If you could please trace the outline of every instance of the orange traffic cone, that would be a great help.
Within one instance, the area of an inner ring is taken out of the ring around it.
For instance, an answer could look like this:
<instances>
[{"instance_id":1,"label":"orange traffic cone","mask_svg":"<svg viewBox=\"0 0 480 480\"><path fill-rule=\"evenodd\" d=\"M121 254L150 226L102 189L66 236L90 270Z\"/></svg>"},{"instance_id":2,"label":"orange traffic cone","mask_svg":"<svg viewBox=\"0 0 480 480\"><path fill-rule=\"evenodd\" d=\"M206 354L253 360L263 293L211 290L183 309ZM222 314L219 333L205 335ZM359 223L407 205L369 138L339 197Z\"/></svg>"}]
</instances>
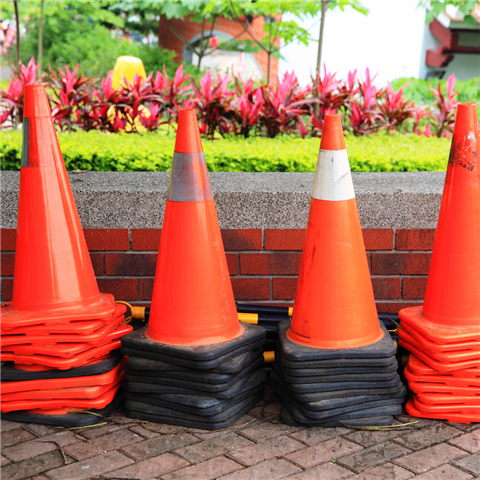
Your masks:
<instances>
[{"instance_id":1,"label":"orange traffic cone","mask_svg":"<svg viewBox=\"0 0 480 480\"><path fill-rule=\"evenodd\" d=\"M2 331L31 325L67 323L73 320L85 320L92 319L109 321L115 310L113 295L99 293L87 247L52 120L48 99L43 85L30 85L25 87L24 126L24 138L20 179L20 193L13 292L12 302L2 306Z\"/></svg>"},{"instance_id":2,"label":"orange traffic cone","mask_svg":"<svg viewBox=\"0 0 480 480\"><path fill-rule=\"evenodd\" d=\"M210 344L228 341L240 335L243 331L238 318L225 254L196 118L195 110L181 110L180 114L171 175L158 258L148 327L146 335L150 339L168 344L185 345Z\"/></svg>"},{"instance_id":3,"label":"orange traffic cone","mask_svg":"<svg viewBox=\"0 0 480 480\"><path fill-rule=\"evenodd\" d=\"M325 124L316 171L300 272L291 326L286 336L294 342L312 347L345 349L367 345L380 339L384 334L380 328L358 212L341 122L339 115L325 115Z\"/></svg>"},{"instance_id":4,"label":"orange traffic cone","mask_svg":"<svg viewBox=\"0 0 480 480\"><path fill-rule=\"evenodd\" d=\"M458 105L457 115L436 233L423 307L413 307L402 310L399 314L402 326L409 330L414 330L429 339L439 344L475 340L480 342L480 173L480 141L475 103L467 103Z\"/></svg>"}]
</instances>

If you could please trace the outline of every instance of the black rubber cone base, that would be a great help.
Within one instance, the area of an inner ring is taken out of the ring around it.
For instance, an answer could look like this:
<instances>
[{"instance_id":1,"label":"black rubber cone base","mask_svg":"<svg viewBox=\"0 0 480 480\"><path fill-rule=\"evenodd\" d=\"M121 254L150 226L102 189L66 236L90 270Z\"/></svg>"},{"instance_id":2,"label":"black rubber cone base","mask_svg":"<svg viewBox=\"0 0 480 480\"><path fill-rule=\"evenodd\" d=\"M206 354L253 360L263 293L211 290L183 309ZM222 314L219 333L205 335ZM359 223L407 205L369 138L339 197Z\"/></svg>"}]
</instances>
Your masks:
<instances>
[{"instance_id":1,"label":"black rubber cone base","mask_svg":"<svg viewBox=\"0 0 480 480\"><path fill-rule=\"evenodd\" d=\"M158 361L135 357L129 357L127 361L126 368L134 370L141 370L143 375L156 374L154 375L160 374L163 372L175 372L175 376L181 372L194 372L199 373L198 369L172 364L171 363ZM263 355L263 348L257 348L255 349L241 354L228 360L224 363L215 368L207 370L210 373L221 374L225 374L229 375L237 373L250 363L256 360Z\"/></svg>"},{"instance_id":2,"label":"black rubber cone base","mask_svg":"<svg viewBox=\"0 0 480 480\"><path fill-rule=\"evenodd\" d=\"M380 367L358 366L353 365L344 367L322 368L288 368L284 365L282 370L286 376L305 377L328 376L347 374L382 374L398 371L398 363L395 357L391 357L392 361L390 365Z\"/></svg>"},{"instance_id":3,"label":"black rubber cone base","mask_svg":"<svg viewBox=\"0 0 480 480\"><path fill-rule=\"evenodd\" d=\"M207 345L189 346L180 346L161 343L150 340L145 336L146 327L132 332L122 337L122 351L130 348L143 353L139 355L131 355L137 357L163 361L169 363L200 369L206 369L215 368L232 358L246 352L262 346L265 340L265 330L261 327L257 325L247 324L242 324L244 330L242 334L235 339L225 342ZM155 358L145 355L146 351L155 355ZM128 352L123 354L130 355Z\"/></svg>"},{"instance_id":4,"label":"black rubber cone base","mask_svg":"<svg viewBox=\"0 0 480 480\"><path fill-rule=\"evenodd\" d=\"M58 415L52 415L34 414L27 411L17 411L1 414L1 418L7 420L25 423L45 424L48 425L68 427L80 427L94 425L104 421L102 417L108 416L123 406L124 402L124 395L121 389L112 402L102 409L94 409L88 410L96 415L85 413L73 413ZM73 407L72 410L78 410Z\"/></svg>"},{"instance_id":5,"label":"black rubber cone base","mask_svg":"<svg viewBox=\"0 0 480 480\"><path fill-rule=\"evenodd\" d=\"M343 420L330 420L328 421L315 423L309 422L308 425L312 425L324 427L342 427L349 426L353 427L382 426L391 426L394 420L393 416L379 416L375 417L371 417ZM295 420L287 407L283 405L281 410L280 421L284 424L291 426L304 426L306 425Z\"/></svg>"},{"instance_id":6,"label":"black rubber cone base","mask_svg":"<svg viewBox=\"0 0 480 480\"><path fill-rule=\"evenodd\" d=\"M392 388L398 386L401 382L399 375L394 372L393 379L381 381L357 382L355 381L315 383L302 383L294 384L286 381L281 371L274 362L272 369L276 376L281 378L284 383L288 383L288 388L291 392L298 393L307 393L333 391L337 391L353 389L371 390L373 394L377 390L388 388Z\"/></svg>"},{"instance_id":7,"label":"black rubber cone base","mask_svg":"<svg viewBox=\"0 0 480 480\"><path fill-rule=\"evenodd\" d=\"M111 370L118 365L122 358L119 350L114 350L109 357L102 360L96 363L85 366L64 370L56 370L56 369L41 371L34 371L22 370L15 367L13 362L6 362L1 368L1 381L21 381L43 379L68 378L103 374Z\"/></svg>"},{"instance_id":8,"label":"black rubber cone base","mask_svg":"<svg viewBox=\"0 0 480 480\"><path fill-rule=\"evenodd\" d=\"M278 324L278 332L281 352L283 357L288 360L298 362L308 361L329 360L335 359L350 360L354 365L356 359L385 358L390 358L395 356L396 350L395 346L387 330L381 321L379 324L384 333L383 337L379 340L371 344L362 347L343 349L324 349L307 346L295 343L287 338L286 333L290 326L291 321L286 321Z\"/></svg>"},{"instance_id":9,"label":"black rubber cone base","mask_svg":"<svg viewBox=\"0 0 480 480\"><path fill-rule=\"evenodd\" d=\"M240 379L239 381L226 390L215 392L206 392L202 390L196 390L192 388L185 388L155 384L130 381L125 382L126 389L133 392L141 393L164 394L173 394L207 396L218 399L229 399L234 398L246 390L254 388L260 383L265 382L265 372L257 370L257 371Z\"/></svg>"},{"instance_id":10,"label":"black rubber cone base","mask_svg":"<svg viewBox=\"0 0 480 480\"><path fill-rule=\"evenodd\" d=\"M128 382L132 381L136 382L149 383L159 385L193 389L208 394L212 392L218 392L227 390L243 378L263 364L263 356L258 358L255 362L248 365L241 371L236 374L230 376L229 382L218 383L212 380L212 377L218 374L205 374L201 372L197 373L196 381L192 380L196 377L192 374L189 379L171 378L156 376L142 376L140 371L129 371L127 368L125 377Z\"/></svg>"},{"instance_id":11,"label":"black rubber cone base","mask_svg":"<svg viewBox=\"0 0 480 480\"><path fill-rule=\"evenodd\" d=\"M257 395L262 394L266 384L266 377L263 383L252 389L242 392L232 399L221 400L206 396L182 395L176 395L160 394L156 395L148 394L140 394L126 391L125 396L127 400L136 401L164 408L176 413L176 416L181 416L183 412L201 416L210 416L217 415L245 400Z\"/></svg>"},{"instance_id":12,"label":"black rubber cone base","mask_svg":"<svg viewBox=\"0 0 480 480\"><path fill-rule=\"evenodd\" d=\"M282 360L282 364L287 368L296 370L309 369L347 368L353 366L356 368L379 368L391 366L395 361L395 356L380 358L355 359L355 362L347 358L321 360L313 361L292 361L285 358L281 353L281 347L279 341L277 349Z\"/></svg>"},{"instance_id":13,"label":"black rubber cone base","mask_svg":"<svg viewBox=\"0 0 480 480\"><path fill-rule=\"evenodd\" d=\"M295 399L302 402L313 402L325 400L350 397L368 395L374 395L395 394L401 391L404 387L400 379L395 386L387 388L381 388L373 390L370 388L363 389L359 388L343 390L332 390L307 393L299 393L291 391L287 385L282 379L282 375L272 371L270 378L270 382L277 387L287 391Z\"/></svg>"},{"instance_id":14,"label":"black rubber cone base","mask_svg":"<svg viewBox=\"0 0 480 480\"><path fill-rule=\"evenodd\" d=\"M138 419L168 424L208 430L217 430L227 428L231 426L252 408L261 400L262 395L254 395L219 414L208 417L204 416L188 414L183 412L175 412L159 407L154 406L139 402L127 400L125 404L126 408L125 412L127 417Z\"/></svg>"}]
</instances>

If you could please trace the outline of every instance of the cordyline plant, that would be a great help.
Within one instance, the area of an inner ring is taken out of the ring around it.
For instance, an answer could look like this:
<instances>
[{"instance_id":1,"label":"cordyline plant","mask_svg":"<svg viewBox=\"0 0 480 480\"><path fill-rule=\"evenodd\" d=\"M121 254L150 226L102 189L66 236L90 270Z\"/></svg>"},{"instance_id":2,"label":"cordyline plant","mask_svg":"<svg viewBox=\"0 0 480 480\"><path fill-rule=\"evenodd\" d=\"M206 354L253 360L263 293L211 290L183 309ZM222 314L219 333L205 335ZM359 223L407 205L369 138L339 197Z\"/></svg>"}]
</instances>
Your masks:
<instances>
[{"instance_id":1,"label":"cordyline plant","mask_svg":"<svg viewBox=\"0 0 480 480\"><path fill-rule=\"evenodd\" d=\"M403 89L408 85L408 81L396 93L389 82L387 82L387 88L383 96L378 103L380 114L382 118L381 123L389 131L399 130L406 121L412 118L415 118L416 112L416 108L413 102L406 99L403 95Z\"/></svg>"},{"instance_id":2,"label":"cordyline plant","mask_svg":"<svg viewBox=\"0 0 480 480\"><path fill-rule=\"evenodd\" d=\"M278 77L275 85L262 85L262 94L264 102L261 113L260 120L260 124L265 127L267 136L273 138L280 134L294 132L299 121L300 115L305 115L309 113L309 106L315 101L312 99L306 99L311 90L310 85L300 89L297 78L293 72L290 73L286 72L281 82Z\"/></svg>"},{"instance_id":3,"label":"cordyline plant","mask_svg":"<svg viewBox=\"0 0 480 480\"><path fill-rule=\"evenodd\" d=\"M0 116L0 124L4 124L9 119L11 123L14 127L23 122L24 90L26 85L37 84L41 83L43 75L38 78L36 76L39 65L36 65L34 57L32 57L27 66L20 64L19 67L12 66L12 78L6 91L0 90L0 103L3 111Z\"/></svg>"},{"instance_id":4,"label":"cordyline plant","mask_svg":"<svg viewBox=\"0 0 480 480\"><path fill-rule=\"evenodd\" d=\"M435 102L432 106L429 112L429 119L436 136L449 138L452 135L455 122L455 109L459 102L454 99L458 95L459 91L453 92L455 84L455 75L453 74L447 79L446 86L446 96L442 93L440 84L439 82L437 90L436 90L430 86L430 89L435 98Z\"/></svg>"}]
</instances>

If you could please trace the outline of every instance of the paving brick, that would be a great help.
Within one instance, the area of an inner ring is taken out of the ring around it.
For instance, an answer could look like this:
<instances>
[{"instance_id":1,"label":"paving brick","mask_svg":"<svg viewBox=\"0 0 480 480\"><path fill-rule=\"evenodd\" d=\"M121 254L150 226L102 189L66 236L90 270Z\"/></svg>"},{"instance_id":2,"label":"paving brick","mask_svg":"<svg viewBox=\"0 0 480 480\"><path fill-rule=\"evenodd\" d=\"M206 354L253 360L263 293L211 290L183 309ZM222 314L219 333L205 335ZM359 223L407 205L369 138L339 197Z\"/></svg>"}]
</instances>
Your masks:
<instances>
[{"instance_id":1,"label":"paving brick","mask_svg":"<svg viewBox=\"0 0 480 480\"><path fill-rule=\"evenodd\" d=\"M480 476L480 453L476 453L465 457L459 460L457 460L450 462L474 475Z\"/></svg>"},{"instance_id":2,"label":"paving brick","mask_svg":"<svg viewBox=\"0 0 480 480\"><path fill-rule=\"evenodd\" d=\"M0 429L1 427L1 432L4 432L20 428L22 428L22 423L15 422L2 419L1 418Z\"/></svg>"},{"instance_id":3,"label":"paving brick","mask_svg":"<svg viewBox=\"0 0 480 480\"><path fill-rule=\"evenodd\" d=\"M88 248L91 251L122 251L130 249L129 235L127 229L83 229Z\"/></svg>"},{"instance_id":4,"label":"paving brick","mask_svg":"<svg viewBox=\"0 0 480 480\"><path fill-rule=\"evenodd\" d=\"M352 430L345 428L340 427L336 428L311 427L291 434L292 437L300 441L305 443L310 446L318 444L324 442L333 438L348 434Z\"/></svg>"},{"instance_id":5,"label":"paving brick","mask_svg":"<svg viewBox=\"0 0 480 480\"><path fill-rule=\"evenodd\" d=\"M14 272L15 257L15 253L2 253L0 256L0 269L2 276L13 276Z\"/></svg>"},{"instance_id":6,"label":"paving brick","mask_svg":"<svg viewBox=\"0 0 480 480\"><path fill-rule=\"evenodd\" d=\"M306 231L305 229L265 229L264 236L265 234L265 250L283 250L302 251L304 246Z\"/></svg>"},{"instance_id":7,"label":"paving brick","mask_svg":"<svg viewBox=\"0 0 480 480\"><path fill-rule=\"evenodd\" d=\"M227 253L226 256L227 264L230 276L231 275L238 275L239 273L239 265L238 254L236 253Z\"/></svg>"},{"instance_id":8,"label":"paving brick","mask_svg":"<svg viewBox=\"0 0 480 480\"><path fill-rule=\"evenodd\" d=\"M155 423L151 423L149 422L148 424L144 424L143 427L144 428L152 432L155 432L161 434L170 434L184 430L185 430L185 427L172 425L163 424Z\"/></svg>"},{"instance_id":9,"label":"paving brick","mask_svg":"<svg viewBox=\"0 0 480 480\"><path fill-rule=\"evenodd\" d=\"M366 250L393 250L393 229L362 229L363 236Z\"/></svg>"},{"instance_id":10,"label":"paving brick","mask_svg":"<svg viewBox=\"0 0 480 480\"><path fill-rule=\"evenodd\" d=\"M414 451L420 450L426 447L440 443L457 436L461 435L462 432L457 429L452 427L444 423L439 424L435 424L428 427L404 434L395 439L395 441Z\"/></svg>"},{"instance_id":11,"label":"paving brick","mask_svg":"<svg viewBox=\"0 0 480 480\"><path fill-rule=\"evenodd\" d=\"M100 437L98 437L87 442L78 443L65 448L65 453L77 460L82 460L114 450L119 449L128 445L138 443L136 442L145 441L143 437L129 430L125 429Z\"/></svg>"},{"instance_id":12,"label":"paving brick","mask_svg":"<svg viewBox=\"0 0 480 480\"><path fill-rule=\"evenodd\" d=\"M415 480L465 480L473 478L470 474L464 472L450 465L444 465L435 469L420 475L415 476Z\"/></svg>"},{"instance_id":13,"label":"paving brick","mask_svg":"<svg viewBox=\"0 0 480 480\"><path fill-rule=\"evenodd\" d=\"M128 301L129 300L138 300L138 286L136 278L98 278L97 281L99 289L103 293L109 293L114 295L116 299Z\"/></svg>"},{"instance_id":14,"label":"paving brick","mask_svg":"<svg viewBox=\"0 0 480 480\"><path fill-rule=\"evenodd\" d=\"M430 253L372 253L372 275L427 275L429 270L431 255Z\"/></svg>"},{"instance_id":15,"label":"paving brick","mask_svg":"<svg viewBox=\"0 0 480 480\"><path fill-rule=\"evenodd\" d=\"M156 268L157 254L129 253L105 253L106 275L123 276L154 276Z\"/></svg>"},{"instance_id":16,"label":"paving brick","mask_svg":"<svg viewBox=\"0 0 480 480\"><path fill-rule=\"evenodd\" d=\"M295 297L298 281L298 277L288 277L284 278L280 277L276 277L272 279L272 292L273 290L272 299L278 299L287 300L294 299Z\"/></svg>"},{"instance_id":17,"label":"paving brick","mask_svg":"<svg viewBox=\"0 0 480 480\"><path fill-rule=\"evenodd\" d=\"M273 480L283 478L301 471L301 469L282 459L271 460L243 470L239 470L226 476L220 477L220 480L266 480L264 479Z\"/></svg>"},{"instance_id":18,"label":"paving brick","mask_svg":"<svg viewBox=\"0 0 480 480\"><path fill-rule=\"evenodd\" d=\"M210 480L217 479L222 476L242 468L240 465L223 456L219 456L198 464L184 468L162 476L162 480L185 480L189 479L196 480Z\"/></svg>"},{"instance_id":19,"label":"paving brick","mask_svg":"<svg viewBox=\"0 0 480 480\"><path fill-rule=\"evenodd\" d=\"M294 427L282 424L262 423L262 424L247 428L241 431L241 434L249 439L259 443L264 442L272 438L274 438L280 435L287 435L291 433L295 432L301 429L301 427Z\"/></svg>"},{"instance_id":20,"label":"paving brick","mask_svg":"<svg viewBox=\"0 0 480 480\"><path fill-rule=\"evenodd\" d=\"M11 461L7 458L2 455L0 455L0 466L2 467L11 463Z\"/></svg>"},{"instance_id":21,"label":"paving brick","mask_svg":"<svg viewBox=\"0 0 480 480\"><path fill-rule=\"evenodd\" d=\"M228 456L234 460L246 466L252 466L264 461L277 457L281 457L306 447L299 442L287 436L280 436L263 443L253 445L231 452Z\"/></svg>"},{"instance_id":22,"label":"paving brick","mask_svg":"<svg viewBox=\"0 0 480 480\"><path fill-rule=\"evenodd\" d=\"M356 480L405 480L414 477L413 473L398 466L390 463L386 463L386 464L373 468L364 472L353 477Z\"/></svg>"},{"instance_id":23,"label":"paving brick","mask_svg":"<svg viewBox=\"0 0 480 480\"><path fill-rule=\"evenodd\" d=\"M403 290L402 297L405 298L423 299L425 294L427 279L426 277L414 277L412 278L403 278Z\"/></svg>"},{"instance_id":24,"label":"paving brick","mask_svg":"<svg viewBox=\"0 0 480 480\"><path fill-rule=\"evenodd\" d=\"M84 437L89 439L98 437L109 434L109 433L123 429L129 428L129 425L122 425L113 423L108 425L94 428L83 429L78 431L79 434Z\"/></svg>"},{"instance_id":25,"label":"paving brick","mask_svg":"<svg viewBox=\"0 0 480 480\"><path fill-rule=\"evenodd\" d=\"M6 278L2 278L1 281L1 294L2 302L7 302L11 301L13 294L13 279Z\"/></svg>"},{"instance_id":26,"label":"paving brick","mask_svg":"<svg viewBox=\"0 0 480 480\"><path fill-rule=\"evenodd\" d=\"M410 453L409 450L394 443L387 440L387 442L367 448L348 456L343 456L336 461L341 465L347 467L356 472L360 473L390 461L403 455Z\"/></svg>"},{"instance_id":27,"label":"paving brick","mask_svg":"<svg viewBox=\"0 0 480 480\"><path fill-rule=\"evenodd\" d=\"M104 257L103 253L90 253L90 257L92 264L93 269L96 276L100 276L104 275Z\"/></svg>"},{"instance_id":28,"label":"paving brick","mask_svg":"<svg viewBox=\"0 0 480 480\"><path fill-rule=\"evenodd\" d=\"M407 250L423 250L430 251L432 250L435 236L435 229L397 229L396 234L396 250L404 251Z\"/></svg>"},{"instance_id":29,"label":"paving brick","mask_svg":"<svg viewBox=\"0 0 480 480\"><path fill-rule=\"evenodd\" d=\"M289 478L289 480L338 480L351 477L353 473L333 463L325 463L304 471L295 475Z\"/></svg>"},{"instance_id":30,"label":"paving brick","mask_svg":"<svg viewBox=\"0 0 480 480\"><path fill-rule=\"evenodd\" d=\"M372 431L360 430L346 436L345 438L353 442L361 445L366 448L392 440L394 438L398 437L399 433L398 431Z\"/></svg>"},{"instance_id":31,"label":"paving brick","mask_svg":"<svg viewBox=\"0 0 480 480\"><path fill-rule=\"evenodd\" d=\"M151 301L153 293L154 282L154 278L150 278L139 278L139 282L140 298L142 300L147 300Z\"/></svg>"},{"instance_id":32,"label":"paving brick","mask_svg":"<svg viewBox=\"0 0 480 480\"><path fill-rule=\"evenodd\" d=\"M218 436L225 436L233 431L238 433L245 429L250 428L260 423L258 419L251 415L246 414L231 426L228 430L210 431L199 429L189 428L185 431L192 434L196 437L202 440L208 440Z\"/></svg>"},{"instance_id":33,"label":"paving brick","mask_svg":"<svg viewBox=\"0 0 480 480\"><path fill-rule=\"evenodd\" d=\"M5 229L1 228L0 231L0 247L1 251L15 251L16 247L16 229Z\"/></svg>"},{"instance_id":34,"label":"paving brick","mask_svg":"<svg viewBox=\"0 0 480 480\"><path fill-rule=\"evenodd\" d=\"M2 449L11 445L27 441L36 438L33 434L21 428L16 429L12 430L1 433L1 443Z\"/></svg>"},{"instance_id":35,"label":"paving brick","mask_svg":"<svg viewBox=\"0 0 480 480\"><path fill-rule=\"evenodd\" d=\"M161 436L122 448L122 452L137 460L144 460L148 458L160 455L192 444L198 442L198 439L187 433L181 432L180 433Z\"/></svg>"},{"instance_id":36,"label":"paving brick","mask_svg":"<svg viewBox=\"0 0 480 480\"><path fill-rule=\"evenodd\" d=\"M270 278L232 278L232 284L234 295L236 300L266 300L270 299Z\"/></svg>"},{"instance_id":37,"label":"paving brick","mask_svg":"<svg viewBox=\"0 0 480 480\"><path fill-rule=\"evenodd\" d=\"M144 425L136 425L132 427L129 427L129 430L145 438L146 439L154 438L159 436L159 434L151 430L144 427Z\"/></svg>"},{"instance_id":38,"label":"paving brick","mask_svg":"<svg viewBox=\"0 0 480 480\"><path fill-rule=\"evenodd\" d=\"M259 229L222 229L221 233L225 250L228 251L241 251L262 250L262 231Z\"/></svg>"},{"instance_id":39,"label":"paving brick","mask_svg":"<svg viewBox=\"0 0 480 480\"><path fill-rule=\"evenodd\" d=\"M255 444L245 438L240 436L235 433L229 433L229 434L202 441L202 442L183 448L174 451L175 453L186 459L189 462L193 464L202 462L216 456L225 454L233 450L241 449Z\"/></svg>"},{"instance_id":40,"label":"paving brick","mask_svg":"<svg viewBox=\"0 0 480 480\"><path fill-rule=\"evenodd\" d=\"M72 431L64 430L59 432L44 436L35 440L38 442L45 442L52 441L58 444L61 448L81 442L84 442L84 439Z\"/></svg>"},{"instance_id":41,"label":"paving brick","mask_svg":"<svg viewBox=\"0 0 480 480\"><path fill-rule=\"evenodd\" d=\"M57 449L58 447L54 443L48 442L41 442L30 440L30 441L21 443L12 447L8 447L2 450L2 454L15 462L19 462L28 458L38 456Z\"/></svg>"},{"instance_id":42,"label":"paving brick","mask_svg":"<svg viewBox=\"0 0 480 480\"><path fill-rule=\"evenodd\" d=\"M468 455L467 453L459 449L443 443L438 445L418 451L395 460L394 463L414 471L416 473L422 473Z\"/></svg>"},{"instance_id":43,"label":"paving brick","mask_svg":"<svg viewBox=\"0 0 480 480\"><path fill-rule=\"evenodd\" d=\"M162 455L148 459L112 472L104 475L103 478L148 480L184 467L189 466L188 462L170 453L167 453Z\"/></svg>"},{"instance_id":44,"label":"paving brick","mask_svg":"<svg viewBox=\"0 0 480 480\"><path fill-rule=\"evenodd\" d=\"M400 278L396 277L372 277L372 283L374 294L376 299L395 299L401 297L401 282Z\"/></svg>"},{"instance_id":45,"label":"paving brick","mask_svg":"<svg viewBox=\"0 0 480 480\"><path fill-rule=\"evenodd\" d=\"M133 460L118 452L114 451L75 463L48 472L46 475L54 480L84 480L101 475L134 463Z\"/></svg>"},{"instance_id":46,"label":"paving brick","mask_svg":"<svg viewBox=\"0 0 480 480\"><path fill-rule=\"evenodd\" d=\"M161 234L161 229L131 229L132 250L137 251L151 251L158 252L160 242Z\"/></svg>"},{"instance_id":47,"label":"paving brick","mask_svg":"<svg viewBox=\"0 0 480 480\"><path fill-rule=\"evenodd\" d=\"M338 437L307 448L298 452L287 455L285 458L304 468L309 468L321 463L325 463L327 462L363 449L364 448L340 437Z\"/></svg>"},{"instance_id":48,"label":"paving brick","mask_svg":"<svg viewBox=\"0 0 480 480\"><path fill-rule=\"evenodd\" d=\"M33 424L27 424L22 427L25 428L32 433L38 437L40 437L53 434L58 432L58 430L43 424L35 424L31 423Z\"/></svg>"},{"instance_id":49,"label":"paving brick","mask_svg":"<svg viewBox=\"0 0 480 480\"><path fill-rule=\"evenodd\" d=\"M299 273L300 269L302 254L300 253L240 253L240 271L242 275L294 275Z\"/></svg>"},{"instance_id":50,"label":"paving brick","mask_svg":"<svg viewBox=\"0 0 480 480\"><path fill-rule=\"evenodd\" d=\"M470 433L464 434L455 438L449 440L449 443L462 449L472 453L480 452L480 428Z\"/></svg>"},{"instance_id":51,"label":"paving brick","mask_svg":"<svg viewBox=\"0 0 480 480\"><path fill-rule=\"evenodd\" d=\"M29 458L19 463L15 463L2 467L1 475L3 480L22 480L61 466L65 464L61 454L58 450L46 454Z\"/></svg>"}]
</instances>

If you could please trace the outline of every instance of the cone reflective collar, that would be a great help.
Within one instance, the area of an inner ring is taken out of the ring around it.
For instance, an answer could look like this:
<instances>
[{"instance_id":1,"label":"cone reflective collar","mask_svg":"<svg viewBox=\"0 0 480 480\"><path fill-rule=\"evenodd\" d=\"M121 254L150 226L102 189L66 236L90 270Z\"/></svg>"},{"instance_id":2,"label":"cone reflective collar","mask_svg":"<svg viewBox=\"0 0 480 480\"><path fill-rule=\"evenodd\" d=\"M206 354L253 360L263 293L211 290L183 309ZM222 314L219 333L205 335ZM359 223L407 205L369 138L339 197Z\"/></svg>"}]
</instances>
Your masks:
<instances>
[{"instance_id":1,"label":"cone reflective collar","mask_svg":"<svg viewBox=\"0 0 480 480\"><path fill-rule=\"evenodd\" d=\"M227 264L211 189L196 117L194 110L180 110L176 144L158 258L148 327L146 334L148 339L165 344L187 346L211 344L230 341L242 334L243 330L238 320Z\"/></svg>"},{"instance_id":2,"label":"cone reflective collar","mask_svg":"<svg viewBox=\"0 0 480 480\"><path fill-rule=\"evenodd\" d=\"M457 115L436 233L423 307L414 307L402 310L400 314L402 323L433 341L439 343L449 343L460 341L480 340L480 143L476 107L474 103L458 105Z\"/></svg>"},{"instance_id":3,"label":"cone reflective collar","mask_svg":"<svg viewBox=\"0 0 480 480\"><path fill-rule=\"evenodd\" d=\"M110 318L115 309L112 295L100 295L87 247L53 124L47 96L43 85L30 85L25 87L25 124L20 187L14 279L12 303L2 307L2 331L22 326L68 322L72 320L80 320Z\"/></svg>"},{"instance_id":4,"label":"cone reflective collar","mask_svg":"<svg viewBox=\"0 0 480 480\"><path fill-rule=\"evenodd\" d=\"M367 260L340 118L338 115L326 115L324 128L316 170L305 243L291 326L286 335L293 342L313 347L329 349L346 349L368 345L381 339L383 334L379 324Z\"/></svg>"}]
</instances>

